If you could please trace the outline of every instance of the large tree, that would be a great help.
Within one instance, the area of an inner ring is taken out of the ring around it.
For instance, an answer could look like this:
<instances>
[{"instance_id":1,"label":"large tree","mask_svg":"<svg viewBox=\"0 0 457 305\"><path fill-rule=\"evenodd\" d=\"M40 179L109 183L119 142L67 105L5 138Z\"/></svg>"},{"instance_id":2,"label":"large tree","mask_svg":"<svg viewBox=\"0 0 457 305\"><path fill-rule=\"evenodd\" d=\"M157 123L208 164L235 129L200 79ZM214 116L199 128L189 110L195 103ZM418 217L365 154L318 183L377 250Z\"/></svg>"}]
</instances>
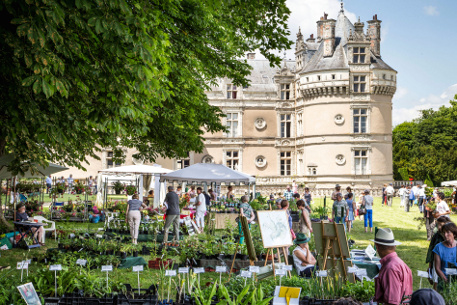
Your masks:
<instances>
[{"instance_id":1,"label":"large tree","mask_svg":"<svg viewBox=\"0 0 457 305\"><path fill-rule=\"evenodd\" d=\"M395 179L402 179L401 172L405 172L410 177L416 180L422 180L431 179L433 183L437 184L446 180L457 180L457 94L451 102L449 107L442 106L437 110L428 109L421 112L421 117L411 122L407 122L400 124L393 129L393 159Z\"/></svg>"},{"instance_id":2,"label":"large tree","mask_svg":"<svg viewBox=\"0 0 457 305\"><path fill-rule=\"evenodd\" d=\"M282 0L41 0L1 0L0 5L0 154L13 153L17 156L11 167L16 171L23 171L32 163L63 162L68 165L81 167L87 156L95 156L99 147L131 147L139 149L139 157L152 161L159 155L166 157L185 156L188 151L201 151L203 131L215 132L222 130L220 109L210 106L204 91L220 77L229 77L235 84L246 85L250 69L245 60L241 60L247 51L259 50L273 64L278 65L281 59L273 54L274 50L290 48L286 22L290 11Z\"/></svg>"}]
</instances>

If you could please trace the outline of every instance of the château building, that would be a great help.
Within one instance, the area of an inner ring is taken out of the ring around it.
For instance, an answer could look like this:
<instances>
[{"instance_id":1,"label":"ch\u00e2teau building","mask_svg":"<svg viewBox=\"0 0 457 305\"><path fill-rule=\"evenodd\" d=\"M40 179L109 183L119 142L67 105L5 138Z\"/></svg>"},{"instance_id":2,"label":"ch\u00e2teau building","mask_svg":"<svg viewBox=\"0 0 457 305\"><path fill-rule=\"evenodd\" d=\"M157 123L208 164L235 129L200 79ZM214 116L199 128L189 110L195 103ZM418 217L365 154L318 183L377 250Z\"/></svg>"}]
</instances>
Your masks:
<instances>
[{"instance_id":1,"label":"ch\u00e2teau building","mask_svg":"<svg viewBox=\"0 0 457 305\"><path fill-rule=\"evenodd\" d=\"M268 61L255 58L255 53L249 53L246 60L252 67L249 87L237 87L228 79L221 79L207 94L210 104L220 107L227 116L222 120L228 129L228 133L205 134L205 149L202 154L190 153L189 158L181 160L157 160L164 168L177 169L199 162L215 162L257 177L257 189L266 194L283 190L295 180L297 184L309 185L317 195L327 193L335 184L352 185L359 189L368 188L378 188L384 183L392 181L392 98L396 90L396 72L381 59L381 22L376 15L366 25L359 21L352 24L341 9L336 19L329 19L327 13L317 21L317 33L305 39L299 28L295 46L295 61L284 59L281 68L271 68ZM113 166L109 150L102 152L102 158L94 175L100 169ZM126 164L132 164L131 152L127 152Z\"/></svg>"}]
</instances>

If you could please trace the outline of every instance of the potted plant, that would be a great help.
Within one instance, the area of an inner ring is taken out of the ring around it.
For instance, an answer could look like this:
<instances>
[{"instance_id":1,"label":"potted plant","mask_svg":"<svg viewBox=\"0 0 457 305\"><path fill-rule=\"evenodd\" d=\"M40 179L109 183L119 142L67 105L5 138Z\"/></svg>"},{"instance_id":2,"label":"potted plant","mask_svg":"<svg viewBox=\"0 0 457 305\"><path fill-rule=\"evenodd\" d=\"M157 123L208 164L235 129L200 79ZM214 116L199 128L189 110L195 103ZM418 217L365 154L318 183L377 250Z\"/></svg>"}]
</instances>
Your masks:
<instances>
[{"instance_id":1,"label":"potted plant","mask_svg":"<svg viewBox=\"0 0 457 305\"><path fill-rule=\"evenodd\" d=\"M127 195L131 196L135 194L136 190L136 187L133 185L130 185L126 186L125 190L127 194Z\"/></svg>"},{"instance_id":2,"label":"potted plant","mask_svg":"<svg viewBox=\"0 0 457 305\"><path fill-rule=\"evenodd\" d=\"M119 181L115 181L117 182L114 182L113 187L114 190L116 195L122 194L121 193L123 189L124 191L124 184Z\"/></svg>"}]
</instances>

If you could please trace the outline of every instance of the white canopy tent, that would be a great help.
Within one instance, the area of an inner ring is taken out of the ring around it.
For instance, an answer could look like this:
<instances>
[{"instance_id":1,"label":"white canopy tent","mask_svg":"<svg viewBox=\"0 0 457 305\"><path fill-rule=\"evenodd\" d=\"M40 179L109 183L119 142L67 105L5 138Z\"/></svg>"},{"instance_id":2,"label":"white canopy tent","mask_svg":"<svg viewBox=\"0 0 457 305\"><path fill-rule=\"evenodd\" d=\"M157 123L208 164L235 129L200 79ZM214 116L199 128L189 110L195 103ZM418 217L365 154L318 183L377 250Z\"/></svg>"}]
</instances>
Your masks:
<instances>
[{"instance_id":1,"label":"white canopy tent","mask_svg":"<svg viewBox=\"0 0 457 305\"><path fill-rule=\"evenodd\" d=\"M103 202L103 198L105 198L107 187L107 183L118 180L133 181L137 183L140 200L143 200L143 189L150 190L153 185L156 193L154 201L154 205L157 205L165 197L161 198L159 177L163 174L172 172L170 169L163 168L159 165L143 165L134 165L122 166L101 170L99 172L97 179L97 184L100 191L97 196L97 203L99 204Z\"/></svg>"},{"instance_id":2,"label":"white canopy tent","mask_svg":"<svg viewBox=\"0 0 457 305\"><path fill-rule=\"evenodd\" d=\"M457 186L457 180L452 180L454 181L445 181L441 182L441 186Z\"/></svg>"},{"instance_id":3,"label":"white canopy tent","mask_svg":"<svg viewBox=\"0 0 457 305\"><path fill-rule=\"evenodd\" d=\"M255 187L256 179L248 174L233 170L221 164L203 163L198 163L188 167L166 174L162 175L160 181L165 181L190 184L201 184L205 186L205 188L212 183L221 184L221 183L232 184L243 184L248 185L249 189L252 184L254 187L254 194L255 192Z\"/></svg>"}]
</instances>

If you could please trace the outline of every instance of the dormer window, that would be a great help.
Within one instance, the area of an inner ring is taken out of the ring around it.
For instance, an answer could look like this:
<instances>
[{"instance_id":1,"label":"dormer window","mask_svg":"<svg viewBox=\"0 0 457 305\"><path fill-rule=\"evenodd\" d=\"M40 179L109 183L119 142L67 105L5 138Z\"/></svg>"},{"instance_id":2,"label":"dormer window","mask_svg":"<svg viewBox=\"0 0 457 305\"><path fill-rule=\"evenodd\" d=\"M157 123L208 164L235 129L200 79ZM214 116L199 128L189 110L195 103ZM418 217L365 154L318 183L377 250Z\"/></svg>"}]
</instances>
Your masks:
<instances>
[{"instance_id":1,"label":"dormer window","mask_svg":"<svg viewBox=\"0 0 457 305\"><path fill-rule=\"evenodd\" d=\"M290 85L288 84L282 84L281 87L281 100L289 100L290 98Z\"/></svg>"},{"instance_id":2,"label":"dormer window","mask_svg":"<svg viewBox=\"0 0 457 305\"><path fill-rule=\"evenodd\" d=\"M365 63L365 47L354 47L353 50L353 63Z\"/></svg>"},{"instance_id":3,"label":"dormer window","mask_svg":"<svg viewBox=\"0 0 457 305\"><path fill-rule=\"evenodd\" d=\"M227 87L227 99L236 99L237 97L237 88L236 86L232 84L228 84Z\"/></svg>"}]
</instances>

